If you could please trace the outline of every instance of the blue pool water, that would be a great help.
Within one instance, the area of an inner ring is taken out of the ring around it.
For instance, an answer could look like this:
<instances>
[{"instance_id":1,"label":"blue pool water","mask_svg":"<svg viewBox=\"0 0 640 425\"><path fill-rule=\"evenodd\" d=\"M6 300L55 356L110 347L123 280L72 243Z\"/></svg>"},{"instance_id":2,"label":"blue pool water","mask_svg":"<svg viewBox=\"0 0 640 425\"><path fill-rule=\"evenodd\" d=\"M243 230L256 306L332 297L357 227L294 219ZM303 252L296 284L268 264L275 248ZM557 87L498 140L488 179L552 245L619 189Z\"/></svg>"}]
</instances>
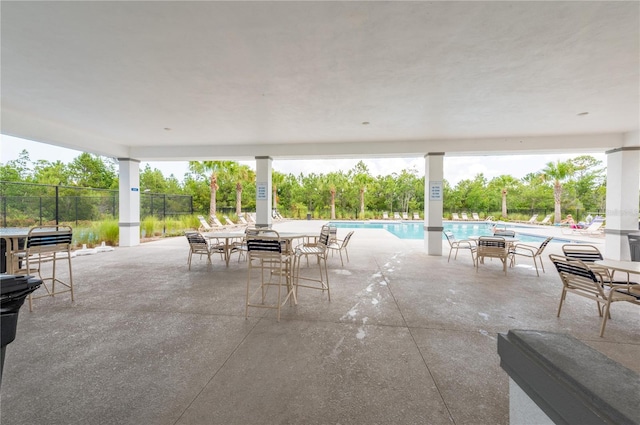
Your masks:
<instances>
[{"instance_id":1,"label":"blue pool water","mask_svg":"<svg viewBox=\"0 0 640 425\"><path fill-rule=\"evenodd\" d=\"M424 239L424 235L423 222L391 222L387 223L381 222L343 221L333 221L329 224L338 228L351 229L382 229L387 231L402 239ZM455 235L457 239L468 239L469 237L486 236L492 235L490 224L482 222L467 222L463 223L455 222L443 222L444 230L450 230ZM532 235L528 235L517 232L517 237L522 242L541 243L546 237ZM559 240L553 239L552 242L570 242L566 240Z\"/></svg>"}]
</instances>

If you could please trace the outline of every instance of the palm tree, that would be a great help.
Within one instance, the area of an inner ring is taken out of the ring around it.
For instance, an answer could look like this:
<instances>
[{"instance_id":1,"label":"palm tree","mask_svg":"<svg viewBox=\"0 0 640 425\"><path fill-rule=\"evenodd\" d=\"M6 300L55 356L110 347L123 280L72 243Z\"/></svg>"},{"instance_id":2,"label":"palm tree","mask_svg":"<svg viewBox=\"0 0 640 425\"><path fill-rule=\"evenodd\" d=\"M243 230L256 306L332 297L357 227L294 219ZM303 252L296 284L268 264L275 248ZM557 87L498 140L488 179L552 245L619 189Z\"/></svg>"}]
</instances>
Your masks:
<instances>
[{"instance_id":1,"label":"palm tree","mask_svg":"<svg viewBox=\"0 0 640 425\"><path fill-rule=\"evenodd\" d=\"M517 186L518 182L516 179L509 175L502 175L495 178L491 181L497 185L501 188L502 205L501 212L501 217L506 218L508 214L507 203L507 195L509 190Z\"/></svg>"},{"instance_id":2,"label":"palm tree","mask_svg":"<svg viewBox=\"0 0 640 425\"><path fill-rule=\"evenodd\" d=\"M249 167L245 165L241 165L235 162L225 162L230 179L236 180L236 215L239 216L242 214L242 199L243 183L252 181L253 171Z\"/></svg>"},{"instance_id":3,"label":"palm tree","mask_svg":"<svg viewBox=\"0 0 640 425\"><path fill-rule=\"evenodd\" d=\"M364 218L365 208L365 203L364 196L366 189L367 185L370 184L372 179L369 173L369 171L366 165L363 161L359 161L355 166L353 171L354 175L353 180L357 186L359 190L360 200L360 214L361 218Z\"/></svg>"},{"instance_id":4,"label":"palm tree","mask_svg":"<svg viewBox=\"0 0 640 425\"><path fill-rule=\"evenodd\" d=\"M219 188L218 181L218 174L224 169L227 164L225 161L204 161L200 162L196 161L189 161L189 168L191 172L202 175L209 174L211 195L210 202L209 215L214 216L217 210L216 205L216 195Z\"/></svg>"},{"instance_id":5,"label":"palm tree","mask_svg":"<svg viewBox=\"0 0 640 425\"><path fill-rule=\"evenodd\" d=\"M558 161L555 163L551 162L547 163L545 167L541 172L541 179L546 182L553 181L554 205L554 223L560 223L562 214L561 211L562 184L572 177L574 170L573 165L569 162L564 162Z\"/></svg>"},{"instance_id":6,"label":"palm tree","mask_svg":"<svg viewBox=\"0 0 640 425\"><path fill-rule=\"evenodd\" d=\"M274 171L272 174L272 191L273 209L277 211L277 188L281 186L284 183L285 179L285 175L281 173Z\"/></svg>"}]
</instances>

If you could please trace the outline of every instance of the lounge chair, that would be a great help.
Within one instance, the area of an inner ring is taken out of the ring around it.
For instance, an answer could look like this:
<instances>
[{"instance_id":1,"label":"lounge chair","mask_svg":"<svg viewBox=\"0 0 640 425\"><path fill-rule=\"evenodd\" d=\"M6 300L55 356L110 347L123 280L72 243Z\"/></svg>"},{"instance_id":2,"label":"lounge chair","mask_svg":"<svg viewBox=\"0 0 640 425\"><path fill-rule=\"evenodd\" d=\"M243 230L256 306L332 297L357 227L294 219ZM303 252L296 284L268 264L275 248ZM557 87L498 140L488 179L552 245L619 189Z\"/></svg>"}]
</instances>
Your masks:
<instances>
[{"instance_id":1,"label":"lounge chair","mask_svg":"<svg viewBox=\"0 0 640 425\"><path fill-rule=\"evenodd\" d=\"M476 242L471 240L457 240L453 233L450 231L443 231L444 234L449 244L450 248L448 259L449 263L451 255L455 249L456 253L453 259L457 259L458 251L461 249L470 251L473 264L476 265L476 259L475 255L477 248Z\"/></svg>"},{"instance_id":2,"label":"lounge chair","mask_svg":"<svg viewBox=\"0 0 640 425\"><path fill-rule=\"evenodd\" d=\"M218 218L214 215L213 216L212 214L211 219L213 223L216 227L214 228L221 229L225 229L226 227L226 226L222 224Z\"/></svg>"},{"instance_id":3,"label":"lounge chair","mask_svg":"<svg viewBox=\"0 0 640 425\"><path fill-rule=\"evenodd\" d=\"M459 215L457 214L459 213L452 213L452 220L459 221L460 219Z\"/></svg>"},{"instance_id":4,"label":"lounge chair","mask_svg":"<svg viewBox=\"0 0 640 425\"><path fill-rule=\"evenodd\" d=\"M419 213L415 212L413 214L413 220L420 220L420 217Z\"/></svg>"},{"instance_id":5,"label":"lounge chair","mask_svg":"<svg viewBox=\"0 0 640 425\"><path fill-rule=\"evenodd\" d=\"M209 232L214 230L214 229L206 220L202 215L199 215L198 218L200 225L198 229L198 231L203 232Z\"/></svg>"},{"instance_id":6,"label":"lounge chair","mask_svg":"<svg viewBox=\"0 0 640 425\"><path fill-rule=\"evenodd\" d=\"M604 224L604 219L600 218L600 219L595 218L587 228L576 228L578 227L563 228L562 231L563 234L580 234L590 236L596 236L603 235L603 232L601 228Z\"/></svg>"},{"instance_id":7,"label":"lounge chair","mask_svg":"<svg viewBox=\"0 0 640 425\"><path fill-rule=\"evenodd\" d=\"M472 213L472 216L473 220L477 221L481 221L480 217L479 217L478 213L474 213L476 212Z\"/></svg>"},{"instance_id":8,"label":"lounge chair","mask_svg":"<svg viewBox=\"0 0 640 425\"><path fill-rule=\"evenodd\" d=\"M536 224L537 220L538 214L533 214L530 219L526 221L519 221L519 222L527 224Z\"/></svg>"},{"instance_id":9,"label":"lounge chair","mask_svg":"<svg viewBox=\"0 0 640 425\"><path fill-rule=\"evenodd\" d=\"M247 221L244 217L240 216L238 216L238 220L241 225L248 226L249 223Z\"/></svg>"},{"instance_id":10,"label":"lounge chair","mask_svg":"<svg viewBox=\"0 0 640 425\"><path fill-rule=\"evenodd\" d=\"M409 218L408 219L408 214L407 212L403 212L402 215L402 219L404 220L408 220Z\"/></svg>"},{"instance_id":11,"label":"lounge chair","mask_svg":"<svg viewBox=\"0 0 640 425\"><path fill-rule=\"evenodd\" d=\"M461 219L464 221L469 221L469 219L467 213L461 213Z\"/></svg>"},{"instance_id":12,"label":"lounge chair","mask_svg":"<svg viewBox=\"0 0 640 425\"><path fill-rule=\"evenodd\" d=\"M544 219L539 222L533 222L536 224L542 225L549 224L552 216L551 214L544 216Z\"/></svg>"},{"instance_id":13,"label":"lounge chair","mask_svg":"<svg viewBox=\"0 0 640 425\"><path fill-rule=\"evenodd\" d=\"M393 220L401 220L400 214L398 212L394 212L393 218L395 219Z\"/></svg>"},{"instance_id":14,"label":"lounge chair","mask_svg":"<svg viewBox=\"0 0 640 425\"><path fill-rule=\"evenodd\" d=\"M383 212L383 219L388 220L389 218L389 216L387 212Z\"/></svg>"}]
</instances>

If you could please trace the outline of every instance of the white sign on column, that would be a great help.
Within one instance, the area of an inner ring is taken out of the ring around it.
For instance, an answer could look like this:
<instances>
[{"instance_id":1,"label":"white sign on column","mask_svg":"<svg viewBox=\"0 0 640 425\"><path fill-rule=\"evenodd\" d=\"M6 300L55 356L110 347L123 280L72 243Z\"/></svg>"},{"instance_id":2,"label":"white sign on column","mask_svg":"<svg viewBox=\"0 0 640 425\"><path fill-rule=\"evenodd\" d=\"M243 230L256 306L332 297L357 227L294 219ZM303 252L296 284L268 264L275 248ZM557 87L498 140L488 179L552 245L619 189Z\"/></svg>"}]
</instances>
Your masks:
<instances>
[{"instance_id":1,"label":"white sign on column","mask_svg":"<svg viewBox=\"0 0 640 425\"><path fill-rule=\"evenodd\" d=\"M259 182L257 183L256 184L256 200L267 200L268 198L268 184L263 182Z\"/></svg>"},{"instance_id":2,"label":"white sign on column","mask_svg":"<svg viewBox=\"0 0 640 425\"><path fill-rule=\"evenodd\" d=\"M441 181L430 181L429 184L429 200L432 201L443 201L443 182Z\"/></svg>"}]
</instances>

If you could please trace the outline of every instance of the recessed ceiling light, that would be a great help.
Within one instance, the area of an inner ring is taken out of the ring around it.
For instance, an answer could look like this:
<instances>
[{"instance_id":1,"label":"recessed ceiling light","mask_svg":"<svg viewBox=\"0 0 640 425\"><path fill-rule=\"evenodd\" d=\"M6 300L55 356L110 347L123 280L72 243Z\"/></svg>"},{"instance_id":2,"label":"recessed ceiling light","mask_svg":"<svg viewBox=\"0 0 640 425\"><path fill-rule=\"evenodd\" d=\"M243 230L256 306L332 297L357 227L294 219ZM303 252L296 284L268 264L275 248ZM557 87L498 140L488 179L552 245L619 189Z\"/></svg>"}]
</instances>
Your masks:
<instances>
[{"instance_id":1,"label":"recessed ceiling light","mask_svg":"<svg viewBox=\"0 0 640 425\"><path fill-rule=\"evenodd\" d=\"M363 124L361 125L369 125L370 123L371 122L365 121L361 123Z\"/></svg>"},{"instance_id":2,"label":"recessed ceiling light","mask_svg":"<svg viewBox=\"0 0 640 425\"><path fill-rule=\"evenodd\" d=\"M582 113L578 113L577 116L585 116L589 114L589 112L580 112Z\"/></svg>"}]
</instances>

